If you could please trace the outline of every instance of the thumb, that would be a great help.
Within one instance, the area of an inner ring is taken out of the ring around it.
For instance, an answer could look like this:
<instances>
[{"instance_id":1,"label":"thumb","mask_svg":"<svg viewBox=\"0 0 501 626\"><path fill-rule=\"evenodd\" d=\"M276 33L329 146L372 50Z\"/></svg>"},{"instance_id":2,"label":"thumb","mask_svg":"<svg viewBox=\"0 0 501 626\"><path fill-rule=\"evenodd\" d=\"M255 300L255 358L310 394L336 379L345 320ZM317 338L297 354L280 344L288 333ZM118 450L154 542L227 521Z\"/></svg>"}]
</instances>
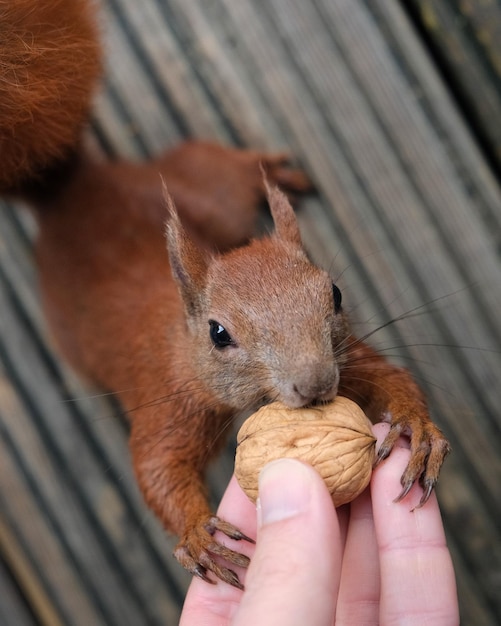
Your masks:
<instances>
[{"instance_id":1,"label":"thumb","mask_svg":"<svg viewBox=\"0 0 501 626\"><path fill-rule=\"evenodd\" d=\"M341 555L341 540L336 513L330 496L320 476L309 466L293 459L282 459L267 465L260 474L258 512L260 520L256 549L245 580L246 591L243 596L241 606L234 622L235 626L268 626L291 626L309 624L330 626L333 622L340 573Z\"/></svg>"}]
</instances>

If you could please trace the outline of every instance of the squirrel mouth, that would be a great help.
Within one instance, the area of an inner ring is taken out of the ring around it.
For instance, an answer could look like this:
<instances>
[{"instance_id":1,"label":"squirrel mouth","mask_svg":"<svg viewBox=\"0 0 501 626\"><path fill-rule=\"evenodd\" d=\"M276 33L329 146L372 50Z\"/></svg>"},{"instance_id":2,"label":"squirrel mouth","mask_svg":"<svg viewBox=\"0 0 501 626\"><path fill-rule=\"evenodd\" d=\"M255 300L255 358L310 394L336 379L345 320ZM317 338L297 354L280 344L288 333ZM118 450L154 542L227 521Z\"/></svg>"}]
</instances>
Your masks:
<instances>
[{"instance_id":1,"label":"squirrel mouth","mask_svg":"<svg viewBox=\"0 0 501 626\"><path fill-rule=\"evenodd\" d=\"M306 395L294 384L287 388L284 392L279 389L263 394L254 409L256 410L262 406L279 401L291 409L307 407L313 407L326 405L334 401L338 393L338 379L322 388L309 390L312 394Z\"/></svg>"}]
</instances>

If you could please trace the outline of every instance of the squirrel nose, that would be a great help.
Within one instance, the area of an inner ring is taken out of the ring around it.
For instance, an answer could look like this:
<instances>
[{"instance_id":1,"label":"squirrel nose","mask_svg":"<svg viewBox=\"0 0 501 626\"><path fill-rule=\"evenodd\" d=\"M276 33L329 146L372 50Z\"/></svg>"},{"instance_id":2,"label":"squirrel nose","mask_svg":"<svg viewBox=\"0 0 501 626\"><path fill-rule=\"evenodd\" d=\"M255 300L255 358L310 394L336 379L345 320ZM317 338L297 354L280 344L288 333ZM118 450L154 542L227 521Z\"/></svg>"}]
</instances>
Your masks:
<instances>
[{"instance_id":1,"label":"squirrel nose","mask_svg":"<svg viewBox=\"0 0 501 626\"><path fill-rule=\"evenodd\" d=\"M298 400L302 403L298 406L304 406L316 401L333 399L336 393L337 385L329 384L328 386L316 387L306 387L303 385L299 386L295 384L293 386L293 390Z\"/></svg>"},{"instance_id":2,"label":"squirrel nose","mask_svg":"<svg viewBox=\"0 0 501 626\"><path fill-rule=\"evenodd\" d=\"M307 370L290 384L290 392L284 394L283 401L291 408L297 408L319 401L328 401L334 399L337 392L339 380L339 372L337 367L324 369L321 373L316 373Z\"/></svg>"}]
</instances>

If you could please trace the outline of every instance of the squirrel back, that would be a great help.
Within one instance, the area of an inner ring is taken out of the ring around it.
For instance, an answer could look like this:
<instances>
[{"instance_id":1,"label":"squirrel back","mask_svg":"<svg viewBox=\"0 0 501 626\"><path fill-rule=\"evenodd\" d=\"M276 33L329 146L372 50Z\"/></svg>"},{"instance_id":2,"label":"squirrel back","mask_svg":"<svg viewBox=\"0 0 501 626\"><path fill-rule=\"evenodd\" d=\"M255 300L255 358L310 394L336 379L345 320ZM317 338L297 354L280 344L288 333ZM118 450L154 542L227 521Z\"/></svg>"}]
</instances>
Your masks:
<instances>
[{"instance_id":1,"label":"squirrel back","mask_svg":"<svg viewBox=\"0 0 501 626\"><path fill-rule=\"evenodd\" d=\"M39 181L46 187L57 176L59 168L67 169L71 161L70 155L75 151L83 127L88 117L93 91L101 72L101 51L94 17L95 7L89 0L56 0L35 2L31 0L10 0L0 4L1 35L0 40L0 193L13 194L27 190Z\"/></svg>"}]
</instances>

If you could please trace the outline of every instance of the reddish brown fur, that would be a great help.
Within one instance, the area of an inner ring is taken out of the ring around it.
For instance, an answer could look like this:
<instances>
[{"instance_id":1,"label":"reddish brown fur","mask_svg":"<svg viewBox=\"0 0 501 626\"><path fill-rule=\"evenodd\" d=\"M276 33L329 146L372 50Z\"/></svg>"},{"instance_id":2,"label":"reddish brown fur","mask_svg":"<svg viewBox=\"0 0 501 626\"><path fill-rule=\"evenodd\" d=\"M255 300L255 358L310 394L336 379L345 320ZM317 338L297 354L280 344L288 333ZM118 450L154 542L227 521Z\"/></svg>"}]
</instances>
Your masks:
<instances>
[{"instance_id":1,"label":"reddish brown fur","mask_svg":"<svg viewBox=\"0 0 501 626\"><path fill-rule=\"evenodd\" d=\"M293 191L304 191L309 185L302 174L285 166L283 155L273 156L190 142L146 164L99 164L80 154L69 176L49 199L45 194L34 204L40 227L37 251L45 310L60 349L77 369L119 397L131 420L130 445L136 474L144 497L166 528L181 536L175 557L193 573L208 579L207 572L238 586L240 581L226 564L247 565L246 558L222 546L212 538L216 528L235 538L243 538L237 529L212 515L205 496L203 474L208 461L221 446L223 433L236 412L279 398L291 407L333 398L338 391L358 401L375 420L391 413L392 428L379 456L387 456L401 431L411 435L412 458L402 480L402 497L418 478L425 487L423 504L435 483L448 446L439 430L431 423L424 398L407 371L392 366L351 334L343 311L334 307L331 281L327 273L311 264L302 248L298 225L286 197L273 186L273 182ZM246 243L252 235L258 205L266 194L258 164L262 162L272 185L266 189L275 224L275 235ZM235 342L220 350L212 344L208 321L220 322ZM24 146L31 159L30 172L45 164L28 141ZM87 72L97 74L92 58ZM171 195L164 196L161 175ZM26 168L18 170L18 178L25 178ZM166 250L164 227L168 221ZM222 566L215 555L227 561Z\"/></svg>"},{"instance_id":2,"label":"reddish brown fur","mask_svg":"<svg viewBox=\"0 0 501 626\"><path fill-rule=\"evenodd\" d=\"M82 126L87 119L91 96L100 68L100 52L93 16L94 8L89 0L10 0L0 3L0 192L8 191L20 181L50 166L76 146Z\"/></svg>"}]
</instances>

